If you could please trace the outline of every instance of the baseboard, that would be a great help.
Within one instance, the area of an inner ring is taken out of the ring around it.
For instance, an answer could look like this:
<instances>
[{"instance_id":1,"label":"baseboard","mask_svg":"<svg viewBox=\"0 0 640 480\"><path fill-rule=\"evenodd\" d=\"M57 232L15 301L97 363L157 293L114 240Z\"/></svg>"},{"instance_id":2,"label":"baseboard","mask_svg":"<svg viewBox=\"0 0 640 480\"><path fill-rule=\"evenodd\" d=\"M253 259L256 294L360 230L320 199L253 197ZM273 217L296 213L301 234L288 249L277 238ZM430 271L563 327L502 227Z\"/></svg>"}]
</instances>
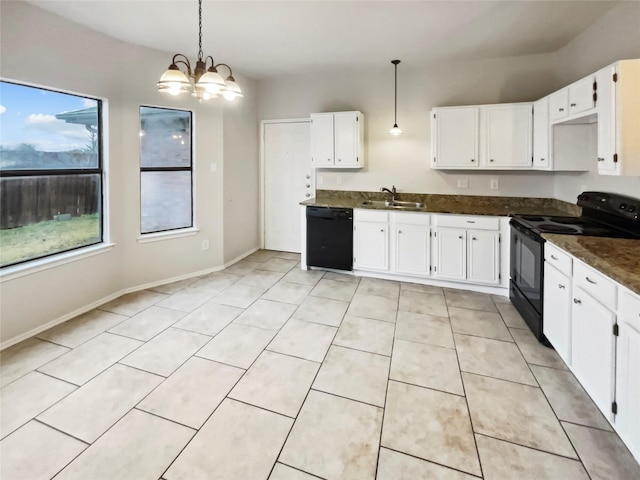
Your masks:
<instances>
[{"instance_id":1,"label":"baseboard","mask_svg":"<svg viewBox=\"0 0 640 480\"><path fill-rule=\"evenodd\" d=\"M259 248L255 248L220 266L206 269L191 273L173 277L132 287L126 288L79 308L74 311L64 315L22 334L0 343L0 351L5 349L22 341L35 336L51 328L97 308L123 295L191 278L223 270L259 250Z\"/></svg>"}]
</instances>

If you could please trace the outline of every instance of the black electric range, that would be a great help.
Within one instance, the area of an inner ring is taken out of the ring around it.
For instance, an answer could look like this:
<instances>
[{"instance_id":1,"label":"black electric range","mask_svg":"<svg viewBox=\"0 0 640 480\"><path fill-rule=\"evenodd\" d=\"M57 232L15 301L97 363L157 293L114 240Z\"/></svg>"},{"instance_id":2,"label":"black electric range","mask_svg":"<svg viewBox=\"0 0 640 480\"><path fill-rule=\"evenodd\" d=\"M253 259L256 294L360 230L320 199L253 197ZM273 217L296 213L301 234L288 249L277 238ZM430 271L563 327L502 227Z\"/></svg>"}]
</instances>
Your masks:
<instances>
[{"instance_id":1,"label":"black electric range","mask_svg":"<svg viewBox=\"0 0 640 480\"><path fill-rule=\"evenodd\" d=\"M582 215L578 217L567 216L523 215L514 215L510 221L511 227L510 299L541 343L549 345L543 333L544 242L543 233L591 236L599 237L640 239L640 199L611 193L599 192L584 192L578 196L578 206L582 207Z\"/></svg>"}]
</instances>

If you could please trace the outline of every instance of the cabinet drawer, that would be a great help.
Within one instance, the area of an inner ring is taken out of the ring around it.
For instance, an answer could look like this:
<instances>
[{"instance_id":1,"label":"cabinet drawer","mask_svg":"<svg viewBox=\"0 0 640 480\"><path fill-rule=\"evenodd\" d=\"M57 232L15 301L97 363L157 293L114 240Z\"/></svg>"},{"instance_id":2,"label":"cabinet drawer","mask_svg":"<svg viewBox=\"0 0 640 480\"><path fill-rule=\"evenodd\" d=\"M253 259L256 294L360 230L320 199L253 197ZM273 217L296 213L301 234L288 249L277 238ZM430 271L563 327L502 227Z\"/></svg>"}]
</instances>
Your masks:
<instances>
[{"instance_id":1,"label":"cabinet drawer","mask_svg":"<svg viewBox=\"0 0 640 480\"><path fill-rule=\"evenodd\" d=\"M572 257L562 250L546 242L544 249L544 255L545 261L556 268L565 275L571 277L572 273Z\"/></svg>"},{"instance_id":2,"label":"cabinet drawer","mask_svg":"<svg viewBox=\"0 0 640 480\"><path fill-rule=\"evenodd\" d=\"M574 274L573 276L574 284L580 287L585 291L601 302L610 309L615 310L617 293L617 287L615 282L602 274L580 262L576 261L574 265Z\"/></svg>"},{"instance_id":3,"label":"cabinet drawer","mask_svg":"<svg viewBox=\"0 0 640 480\"><path fill-rule=\"evenodd\" d=\"M356 209L354 212L354 221L380 222L387 223L389 218L389 212L385 211L376 210Z\"/></svg>"},{"instance_id":4,"label":"cabinet drawer","mask_svg":"<svg viewBox=\"0 0 640 480\"><path fill-rule=\"evenodd\" d=\"M390 215L392 219L395 224L397 224L425 226L430 226L430 215L425 213L394 212Z\"/></svg>"},{"instance_id":5,"label":"cabinet drawer","mask_svg":"<svg viewBox=\"0 0 640 480\"><path fill-rule=\"evenodd\" d=\"M620 289L619 297L618 318L627 323L640 332L640 297L625 290Z\"/></svg>"},{"instance_id":6,"label":"cabinet drawer","mask_svg":"<svg viewBox=\"0 0 640 480\"><path fill-rule=\"evenodd\" d=\"M499 217L495 217L451 215L438 215L435 219L434 223L441 227L489 230L500 230L500 221Z\"/></svg>"}]
</instances>

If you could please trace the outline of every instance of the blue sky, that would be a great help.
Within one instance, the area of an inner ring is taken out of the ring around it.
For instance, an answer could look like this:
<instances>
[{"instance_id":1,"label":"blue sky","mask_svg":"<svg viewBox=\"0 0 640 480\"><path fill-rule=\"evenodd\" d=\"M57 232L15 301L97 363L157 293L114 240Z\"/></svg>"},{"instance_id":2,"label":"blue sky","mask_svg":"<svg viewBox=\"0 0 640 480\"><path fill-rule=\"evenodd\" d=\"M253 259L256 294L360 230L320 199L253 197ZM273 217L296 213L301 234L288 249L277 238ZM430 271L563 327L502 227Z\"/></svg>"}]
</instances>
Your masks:
<instances>
[{"instance_id":1,"label":"blue sky","mask_svg":"<svg viewBox=\"0 0 640 480\"><path fill-rule=\"evenodd\" d=\"M7 147L13 147L23 143L34 144L38 150L49 151L64 151L83 147L90 141L84 126L72 124L56 119L55 114L95 106L97 102L91 99L30 87L0 81L0 145Z\"/></svg>"}]
</instances>

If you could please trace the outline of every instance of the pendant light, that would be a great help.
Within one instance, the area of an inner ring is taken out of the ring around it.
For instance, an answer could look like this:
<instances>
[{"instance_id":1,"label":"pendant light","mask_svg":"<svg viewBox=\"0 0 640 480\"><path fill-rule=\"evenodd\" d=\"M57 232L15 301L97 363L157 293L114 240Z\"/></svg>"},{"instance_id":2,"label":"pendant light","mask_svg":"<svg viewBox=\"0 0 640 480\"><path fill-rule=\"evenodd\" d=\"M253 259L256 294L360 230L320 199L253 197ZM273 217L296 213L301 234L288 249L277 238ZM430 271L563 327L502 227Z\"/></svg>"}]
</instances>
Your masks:
<instances>
[{"instance_id":1,"label":"pendant light","mask_svg":"<svg viewBox=\"0 0 640 480\"><path fill-rule=\"evenodd\" d=\"M399 136L403 134L402 130L398 127L397 122L397 67L401 60L392 60L391 63L394 64L395 73L394 90L394 124L392 128L389 132L389 135L395 136Z\"/></svg>"},{"instance_id":2,"label":"pendant light","mask_svg":"<svg viewBox=\"0 0 640 480\"><path fill-rule=\"evenodd\" d=\"M158 91L172 95L177 95L189 92L200 101L216 98L220 93L228 100L232 100L238 97L243 97L242 91L236 82L228 65L221 63L216 65L211 55L204 58L202 50L202 0L198 0L199 10L199 50L196 64L193 72L188 58L182 54L175 54L168 69L161 77L157 85ZM221 65L229 69L229 76L224 80L217 70ZM177 65L182 64L187 69L185 74ZM212 66L206 68L210 59Z\"/></svg>"}]
</instances>

